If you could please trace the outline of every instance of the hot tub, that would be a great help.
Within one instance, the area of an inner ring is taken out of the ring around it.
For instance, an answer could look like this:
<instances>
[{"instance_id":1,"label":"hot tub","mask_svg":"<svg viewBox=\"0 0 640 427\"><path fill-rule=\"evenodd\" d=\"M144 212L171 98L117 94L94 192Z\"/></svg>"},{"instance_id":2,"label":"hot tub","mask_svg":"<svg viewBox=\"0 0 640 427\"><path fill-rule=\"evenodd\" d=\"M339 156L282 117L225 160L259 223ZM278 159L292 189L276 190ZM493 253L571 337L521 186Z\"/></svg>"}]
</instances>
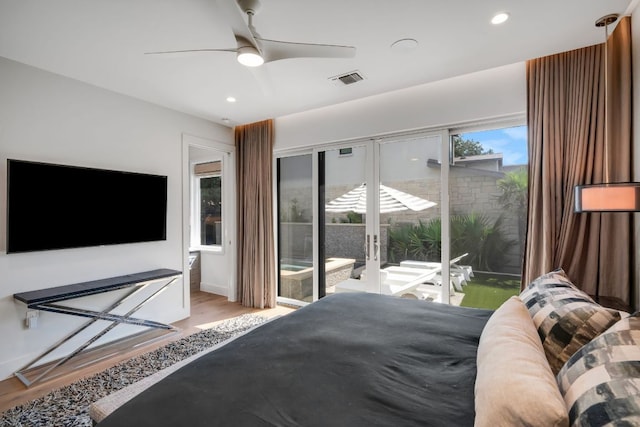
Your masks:
<instances>
[{"instance_id":1,"label":"hot tub","mask_svg":"<svg viewBox=\"0 0 640 427\"><path fill-rule=\"evenodd\" d=\"M308 302L312 301L313 295L313 263L307 260L283 259L280 265L280 296ZM332 288L338 283L351 277L356 259L340 258L327 258L325 268L326 273L325 275L326 289Z\"/></svg>"}]
</instances>

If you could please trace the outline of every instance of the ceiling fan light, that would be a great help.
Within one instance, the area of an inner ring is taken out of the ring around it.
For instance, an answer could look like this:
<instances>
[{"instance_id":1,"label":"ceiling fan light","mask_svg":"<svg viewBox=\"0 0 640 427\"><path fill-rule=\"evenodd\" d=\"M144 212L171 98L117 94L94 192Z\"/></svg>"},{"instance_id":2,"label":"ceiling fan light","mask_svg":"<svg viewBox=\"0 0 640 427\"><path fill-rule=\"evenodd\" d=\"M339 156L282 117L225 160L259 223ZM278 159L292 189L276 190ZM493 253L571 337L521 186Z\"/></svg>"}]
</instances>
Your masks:
<instances>
[{"instance_id":1,"label":"ceiling fan light","mask_svg":"<svg viewBox=\"0 0 640 427\"><path fill-rule=\"evenodd\" d=\"M237 59L240 64L250 67L256 67L261 65L265 62L263 58L260 54L257 49L251 46L245 46L239 48L237 54Z\"/></svg>"}]
</instances>

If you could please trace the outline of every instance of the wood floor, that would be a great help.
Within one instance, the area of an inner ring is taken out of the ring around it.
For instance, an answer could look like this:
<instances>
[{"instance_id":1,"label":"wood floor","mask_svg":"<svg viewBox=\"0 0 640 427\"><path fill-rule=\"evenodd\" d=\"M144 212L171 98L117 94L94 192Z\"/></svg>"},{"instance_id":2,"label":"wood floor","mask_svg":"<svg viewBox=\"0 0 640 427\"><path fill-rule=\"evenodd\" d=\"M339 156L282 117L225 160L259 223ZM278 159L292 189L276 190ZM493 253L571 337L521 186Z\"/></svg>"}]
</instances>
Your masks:
<instances>
[{"instance_id":1,"label":"wood floor","mask_svg":"<svg viewBox=\"0 0 640 427\"><path fill-rule=\"evenodd\" d=\"M283 306L277 306L276 308L263 310L244 307L237 303L228 302L226 297L198 291L191 294L191 317L172 324L180 331L167 337L157 339L150 343L131 349L120 349L118 353L98 362L84 367L71 369L53 379L38 383L28 388L19 380L13 377L0 382L0 412L39 397L54 389L67 385L80 379L101 371L129 358L151 351L169 342L210 327L226 319L249 313L257 313L270 318L286 314L294 309Z\"/></svg>"}]
</instances>

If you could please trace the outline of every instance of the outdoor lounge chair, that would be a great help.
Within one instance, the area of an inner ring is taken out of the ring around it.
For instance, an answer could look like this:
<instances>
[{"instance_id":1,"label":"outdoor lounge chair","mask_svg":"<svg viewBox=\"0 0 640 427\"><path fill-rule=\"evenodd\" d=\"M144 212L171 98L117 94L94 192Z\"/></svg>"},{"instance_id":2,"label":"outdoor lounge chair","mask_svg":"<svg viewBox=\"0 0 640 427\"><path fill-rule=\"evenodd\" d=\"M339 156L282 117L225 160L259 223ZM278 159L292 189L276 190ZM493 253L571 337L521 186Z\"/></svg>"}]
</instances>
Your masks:
<instances>
[{"instance_id":1,"label":"outdoor lounge chair","mask_svg":"<svg viewBox=\"0 0 640 427\"><path fill-rule=\"evenodd\" d=\"M380 270L380 280L382 293L390 295L407 297L411 295L419 299L440 300L442 281L442 267L440 262L402 261L399 266L391 266ZM473 274L470 266L458 266L457 262L469 254L465 253L451 260L450 283L453 291L462 292L467 281ZM350 279L336 285L336 292L346 292L365 291L366 269L360 274L360 280Z\"/></svg>"},{"instance_id":2,"label":"outdoor lounge chair","mask_svg":"<svg viewBox=\"0 0 640 427\"><path fill-rule=\"evenodd\" d=\"M450 272L450 283L454 290L459 292L463 292L463 286L466 285L466 281L461 273ZM429 283L439 286L443 285L442 284L442 275L437 273Z\"/></svg>"},{"instance_id":3,"label":"outdoor lounge chair","mask_svg":"<svg viewBox=\"0 0 640 427\"><path fill-rule=\"evenodd\" d=\"M439 268L422 269L416 268L405 268L404 267L389 267L380 271L380 277L381 289L383 294L392 295L400 297L412 297L424 299L424 293L417 291L418 286L431 282L440 272ZM363 270L359 280L355 279L350 279L337 284L336 287L336 292L360 292L365 291L366 270Z\"/></svg>"},{"instance_id":4,"label":"outdoor lounge chair","mask_svg":"<svg viewBox=\"0 0 640 427\"><path fill-rule=\"evenodd\" d=\"M432 281L440 273L440 269L407 269L400 267L389 267L380 271L381 277L381 283L382 293L404 297L411 295L422 300L422 293L417 292L418 286ZM417 273L410 271L417 271Z\"/></svg>"},{"instance_id":5,"label":"outdoor lounge chair","mask_svg":"<svg viewBox=\"0 0 640 427\"><path fill-rule=\"evenodd\" d=\"M450 271L451 281L454 287L458 291L463 291L462 287L473 277L473 271L471 266L465 265L460 265L457 263L469 254L466 253L450 260ZM440 268L442 263L434 262L416 261L410 260L406 260L400 262L400 267L420 269L429 268ZM442 275L438 275L434 277L434 283L441 286L442 280Z\"/></svg>"},{"instance_id":6,"label":"outdoor lounge chair","mask_svg":"<svg viewBox=\"0 0 640 427\"><path fill-rule=\"evenodd\" d=\"M430 284L432 283L426 283L418 286L415 291L419 296L417 297L420 299L436 302L442 302L442 289L440 285ZM452 294L455 290L452 285L451 290Z\"/></svg>"}]
</instances>

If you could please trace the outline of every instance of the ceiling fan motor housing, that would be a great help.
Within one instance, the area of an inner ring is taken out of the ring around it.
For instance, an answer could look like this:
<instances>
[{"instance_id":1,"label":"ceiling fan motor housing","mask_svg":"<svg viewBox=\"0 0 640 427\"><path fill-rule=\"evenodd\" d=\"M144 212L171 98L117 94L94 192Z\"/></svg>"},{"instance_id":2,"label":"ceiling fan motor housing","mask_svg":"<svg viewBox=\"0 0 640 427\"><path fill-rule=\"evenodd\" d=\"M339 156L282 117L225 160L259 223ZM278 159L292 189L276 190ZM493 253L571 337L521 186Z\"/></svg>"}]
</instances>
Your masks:
<instances>
[{"instance_id":1,"label":"ceiling fan motor housing","mask_svg":"<svg viewBox=\"0 0 640 427\"><path fill-rule=\"evenodd\" d=\"M259 0L237 0L238 5L244 13L251 15L255 15L258 11L260 8L261 4Z\"/></svg>"}]
</instances>

